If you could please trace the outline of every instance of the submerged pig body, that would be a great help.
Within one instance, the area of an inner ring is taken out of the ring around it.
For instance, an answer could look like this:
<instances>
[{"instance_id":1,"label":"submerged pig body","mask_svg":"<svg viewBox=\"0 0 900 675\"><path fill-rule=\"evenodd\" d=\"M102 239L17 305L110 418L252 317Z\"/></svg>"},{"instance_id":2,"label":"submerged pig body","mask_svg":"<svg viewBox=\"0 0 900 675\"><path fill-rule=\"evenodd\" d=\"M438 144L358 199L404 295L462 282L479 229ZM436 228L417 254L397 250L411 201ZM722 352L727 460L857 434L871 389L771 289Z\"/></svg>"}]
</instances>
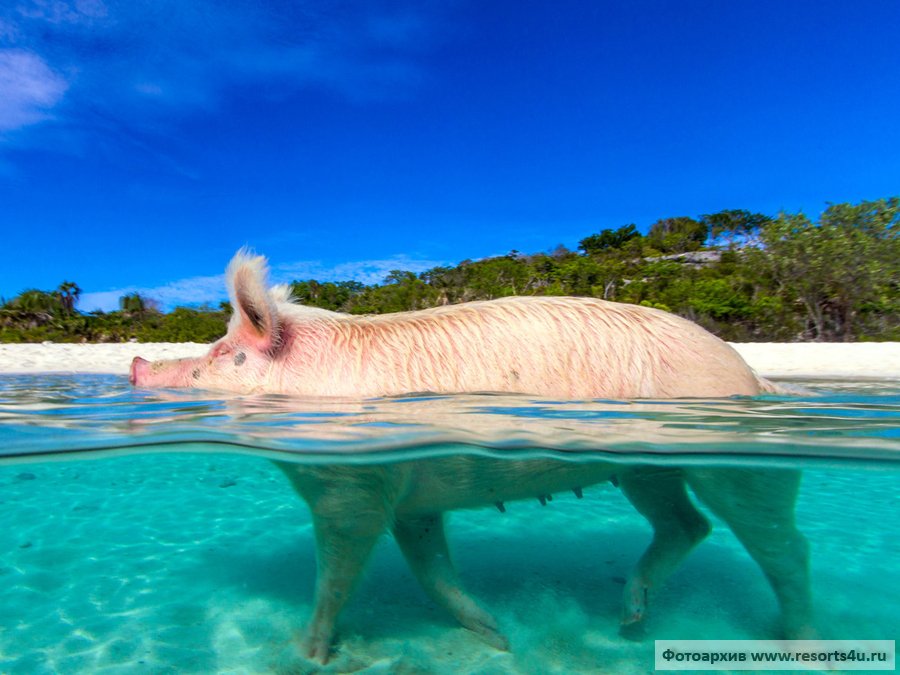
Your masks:
<instances>
[{"instance_id":1,"label":"submerged pig body","mask_svg":"<svg viewBox=\"0 0 900 675\"><path fill-rule=\"evenodd\" d=\"M259 392L360 398L411 393L511 392L566 398L712 397L757 394L773 387L756 376L731 347L691 322L658 310L585 298L509 298L378 317L354 317L292 304L286 287L266 287L264 259L239 253L229 267L228 278L234 313L228 332L203 358L151 363L136 357L130 379L137 386L210 388L249 393ZM314 614L308 628L306 655L327 661L337 616L350 594L378 537L391 531L419 582L465 626L499 648L507 647L494 619L464 590L451 563L443 526L444 511L493 504L503 510L505 500L548 497L557 490L576 490L616 477L626 497L654 527L654 539L625 585L623 625L637 624L644 618L647 599L710 528L687 494L687 486L729 525L764 571L780 601L786 633L792 637L808 636L811 609L806 542L793 523L799 473L790 470L629 467L600 462L576 464L553 460L505 460L482 457L445 457L367 466L312 466L278 463L311 509L316 537L318 566Z\"/></svg>"},{"instance_id":2,"label":"submerged pig body","mask_svg":"<svg viewBox=\"0 0 900 675\"><path fill-rule=\"evenodd\" d=\"M659 310L586 298L521 297L463 304L390 315L357 317L290 304L286 287L265 288L263 259L238 256L228 270L235 312L227 335L199 359L149 363L139 359L132 366L132 381L141 386L189 386L244 392L283 393L316 396L366 397L411 393L507 392L570 398L613 397L619 398L754 395L766 387L730 346L693 323Z\"/></svg>"},{"instance_id":3,"label":"submerged pig body","mask_svg":"<svg viewBox=\"0 0 900 675\"><path fill-rule=\"evenodd\" d=\"M580 499L589 487L612 480L653 528L653 540L625 582L621 621L624 636L641 636L649 600L694 547L708 535L711 526L688 495L687 486L729 526L768 578L781 607L783 634L790 638L813 638L807 542L794 523L794 506L800 482L799 471L771 469L635 466L602 462L573 462L550 459L508 459L463 455L368 465L301 465L276 461L310 509L316 538L317 576L313 616L308 624L304 645L305 656L322 661L329 659L337 617L353 590L378 539L390 531L421 587L463 625L499 650L509 646L493 616L464 587L453 565L444 527L446 510L493 505L503 513L514 499L538 499L546 506L553 493L572 490Z\"/></svg>"}]
</instances>

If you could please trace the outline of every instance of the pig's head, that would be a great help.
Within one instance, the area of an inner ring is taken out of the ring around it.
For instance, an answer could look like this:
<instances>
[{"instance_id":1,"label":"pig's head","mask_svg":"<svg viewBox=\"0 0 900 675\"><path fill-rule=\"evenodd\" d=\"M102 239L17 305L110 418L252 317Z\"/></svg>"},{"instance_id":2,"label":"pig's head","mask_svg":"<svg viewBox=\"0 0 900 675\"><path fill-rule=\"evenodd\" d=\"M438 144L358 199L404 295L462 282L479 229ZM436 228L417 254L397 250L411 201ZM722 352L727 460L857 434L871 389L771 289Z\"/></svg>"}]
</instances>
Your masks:
<instances>
[{"instance_id":1,"label":"pig's head","mask_svg":"<svg viewBox=\"0 0 900 675\"><path fill-rule=\"evenodd\" d=\"M288 294L286 287L267 288L267 271L265 258L251 255L243 249L232 260L226 272L230 298L234 312L226 335L211 346L210 351L202 357L150 362L136 356L131 365L130 380L133 385L145 387L193 387L224 390L246 393L273 390L272 379L276 370L273 366L285 346L286 329L279 311L279 303L287 304Z\"/></svg>"}]
</instances>

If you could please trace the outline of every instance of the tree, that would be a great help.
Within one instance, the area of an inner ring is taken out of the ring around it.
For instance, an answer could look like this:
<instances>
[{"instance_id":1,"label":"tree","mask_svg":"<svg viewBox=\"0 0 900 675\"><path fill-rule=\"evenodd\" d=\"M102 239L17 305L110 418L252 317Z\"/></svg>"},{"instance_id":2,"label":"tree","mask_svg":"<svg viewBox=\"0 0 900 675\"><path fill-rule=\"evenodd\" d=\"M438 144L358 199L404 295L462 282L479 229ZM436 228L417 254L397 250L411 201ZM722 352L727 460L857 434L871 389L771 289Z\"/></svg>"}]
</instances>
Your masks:
<instances>
[{"instance_id":1,"label":"tree","mask_svg":"<svg viewBox=\"0 0 900 675\"><path fill-rule=\"evenodd\" d=\"M466 300L486 300L508 296L528 294L536 276L533 269L521 255L514 251L506 256L485 259L472 263L466 267L465 287L466 291Z\"/></svg>"},{"instance_id":2,"label":"tree","mask_svg":"<svg viewBox=\"0 0 900 675\"><path fill-rule=\"evenodd\" d=\"M553 249L548 252L548 256L556 260L562 260L570 258L577 254L567 248L564 244L561 243L556 245Z\"/></svg>"},{"instance_id":3,"label":"tree","mask_svg":"<svg viewBox=\"0 0 900 675\"><path fill-rule=\"evenodd\" d=\"M352 298L362 293L365 287L362 283L356 281L322 282L313 280L295 281L291 283L291 295L302 304L335 311L347 311Z\"/></svg>"},{"instance_id":4,"label":"tree","mask_svg":"<svg viewBox=\"0 0 900 675\"><path fill-rule=\"evenodd\" d=\"M125 315L141 318L145 317L148 313L159 313L159 306L157 302L138 293L133 292L119 298L119 303L120 309Z\"/></svg>"},{"instance_id":5,"label":"tree","mask_svg":"<svg viewBox=\"0 0 900 675\"><path fill-rule=\"evenodd\" d=\"M757 257L760 263L768 268L783 292L796 299L804 307L811 336L817 340L849 340L855 336L862 313L872 307L896 316L898 307L897 280L900 276L900 200L895 198L852 205L844 203L829 206L816 224L802 214L782 214L761 229L762 248Z\"/></svg>"},{"instance_id":6,"label":"tree","mask_svg":"<svg viewBox=\"0 0 900 675\"><path fill-rule=\"evenodd\" d=\"M19 323L31 327L35 327L47 324L62 315L64 311L61 298L56 294L34 289L24 291L4 305L4 312L11 323Z\"/></svg>"},{"instance_id":7,"label":"tree","mask_svg":"<svg viewBox=\"0 0 900 675\"><path fill-rule=\"evenodd\" d=\"M635 224L628 224L615 230L607 229L602 230L599 234L593 234L581 240L578 247L588 255L596 255L607 251L611 249L621 249L627 242L642 236L637 230Z\"/></svg>"},{"instance_id":8,"label":"tree","mask_svg":"<svg viewBox=\"0 0 900 675\"><path fill-rule=\"evenodd\" d=\"M430 307L436 305L436 292L413 272L401 270L391 270L386 277L382 285L371 286L365 287L363 292L353 297L348 307L349 312L354 314L369 313L388 313L415 310Z\"/></svg>"},{"instance_id":9,"label":"tree","mask_svg":"<svg viewBox=\"0 0 900 675\"><path fill-rule=\"evenodd\" d=\"M465 261L454 267L440 266L432 268L420 274L420 278L436 293L436 305L454 304L463 300L465 289L466 267L471 265L471 261Z\"/></svg>"},{"instance_id":10,"label":"tree","mask_svg":"<svg viewBox=\"0 0 900 675\"><path fill-rule=\"evenodd\" d=\"M677 217L658 220L651 227L646 238L648 244L657 250L664 253L678 253L699 250L708 238L708 225L689 217Z\"/></svg>"},{"instance_id":11,"label":"tree","mask_svg":"<svg viewBox=\"0 0 900 675\"><path fill-rule=\"evenodd\" d=\"M706 214L701 217L699 222L706 226L710 238L714 241L721 241L725 243L728 249L732 249L741 244L753 243L758 241L760 229L773 219L769 216L744 210L724 210L713 214Z\"/></svg>"},{"instance_id":12,"label":"tree","mask_svg":"<svg viewBox=\"0 0 900 675\"><path fill-rule=\"evenodd\" d=\"M81 293L81 289L76 283L68 281L63 281L58 288L56 292L60 298L64 313L71 316L75 311L74 307Z\"/></svg>"}]
</instances>

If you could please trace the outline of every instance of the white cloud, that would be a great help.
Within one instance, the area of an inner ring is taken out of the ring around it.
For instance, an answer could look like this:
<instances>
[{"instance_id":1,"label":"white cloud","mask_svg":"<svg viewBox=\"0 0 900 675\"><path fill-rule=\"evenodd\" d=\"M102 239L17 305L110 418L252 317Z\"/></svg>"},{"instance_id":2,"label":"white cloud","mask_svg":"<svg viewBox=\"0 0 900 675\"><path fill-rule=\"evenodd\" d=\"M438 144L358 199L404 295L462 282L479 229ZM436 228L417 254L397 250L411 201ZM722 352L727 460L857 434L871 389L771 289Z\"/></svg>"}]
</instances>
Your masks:
<instances>
[{"instance_id":1,"label":"white cloud","mask_svg":"<svg viewBox=\"0 0 900 675\"><path fill-rule=\"evenodd\" d=\"M173 110L214 109L224 92L232 87L266 83L257 93L274 99L306 86L323 86L338 90L353 101L403 96L423 79L417 54L434 43L433 27L439 25L434 7L424 8L412 1L388 8L379 3L362 3L335 11L328 3L306 2L262 3L246 0L221 3L214 0L156 0L150 3L121 0L19 0L0 4L0 50L7 52L6 62L0 64L0 131L21 128L46 118L68 88L65 111L57 111L57 119L68 124L69 133L115 133L119 127L154 127L146 121L172 120ZM97 126L98 112L108 123ZM69 83L58 74L72 73Z\"/></svg>"},{"instance_id":2,"label":"white cloud","mask_svg":"<svg viewBox=\"0 0 900 675\"><path fill-rule=\"evenodd\" d=\"M139 287L131 286L105 291L82 293L77 308L86 312L95 310L112 311L119 308L119 298L127 294L136 293L158 302L163 310L169 310L177 306L192 306L206 303L215 306L227 298L224 275L217 275L186 278L155 287ZM272 283L288 283L295 280L316 279L320 281L336 281L355 280L368 285L381 283L390 271L399 269L418 273L446 263L442 261L412 258L400 255L382 259L348 262L330 266L318 261L303 261L274 265L270 275Z\"/></svg>"},{"instance_id":3,"label":"white cloud","mask_svg":"<svg viewBox=\"0 0 900 675\"><path fill-rule=\"evenodd\" d=\"M51 69L41 57L34 53L20 49L0 49L0 132L15 130L47 119L51 116L49 111L61 100L68 87L66 80Z\"/></svg>"},{"instance_id":4,"label":"white cloud","mask_svg":"<svg viewBox=\"0 0 900 675\"><path fill-rule=\"evenodd\" d=\"M302 261L274 266L272 273L273 280L281 284L295 280L316 279L320 281L336 281L355 280L368 285L381 283L391 270L403 270L419 273L445 263L441 261L411 258L399 255L383 259L341 263L333 266L327 266L318 261Z\"/></svg>"},{"instance_id":5,"label":"white cloud","mask_svg":"<svg viewBox=\"0 0 900 675\"><path fill-rule=\"evenodd\" d=\"M127 287L122 289L96 292L82 293L77 303L77 307L80 311L87 312L95 311L99 310L104 311L112 311L119 308L119 298L127 294L140 291L134 287Z\"/></svg>"},{"instance_id":6,"label":"white cloud","mask_svg":"<svg viewBox=\"0 0 900 675\"><path fill-rule=\"evenodd\" d=\"M162 309L167 310L180 305L198 305L206 303L214 305L227 298L224 275L194 277L178 280L161 286L153 287L142 287L130 286L106 291L83 293L79 299L78 308L82 311L92 311L96 310L111 311L119 309L119 299L126 294L136 293L159 303Z\"/></svg>"},{"instance_id":7,"label":"white cloud","mask_svg":"<svg viewBox=\"0 0 900 675\"><path fill-rule=\"evenodd\" d=\"M40 19L53 24L67 24L82 23L93 19L105 17L108 9L102 0L77 0L73 2L65 0L32 0L16 4L16 10L20 16L30 19Z\"/></svg>"}]
</instances>

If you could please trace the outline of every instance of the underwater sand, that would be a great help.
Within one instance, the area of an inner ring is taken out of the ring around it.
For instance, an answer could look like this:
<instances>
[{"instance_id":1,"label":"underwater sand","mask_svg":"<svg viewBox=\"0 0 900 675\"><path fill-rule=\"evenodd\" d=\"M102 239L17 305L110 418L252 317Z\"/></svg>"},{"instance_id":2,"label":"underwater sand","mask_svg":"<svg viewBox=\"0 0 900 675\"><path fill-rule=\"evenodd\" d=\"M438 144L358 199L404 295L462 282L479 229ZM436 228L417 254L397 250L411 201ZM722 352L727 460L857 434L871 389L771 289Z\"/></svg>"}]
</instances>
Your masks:
<instances>
[{"instance_id":1,"label":"underwater sand","mask_svg":"<svg viewBox=\"0 0 900 675\"><path fill-rule=\"evenodd\" d=\"M205 455L160 455L0 468L4 528L0 529L3 630L0 634L0 671L13 673L240 672L304 672L308 666L297 655L293 644L309 613L315 562L311 525L305 505L294 496L281 473L267 461L249 457ZM615 488L602 486L586 489L583 501L562 493L544 508L536 500L510 503L504 515L493 509L453 512L448 530L456 561L470 590L494 611L511 644L511 653L499 653L459 626L421 592L389 537L380 542L365 579L340 620L340 644L329 671L484 673L648 672L653 666L652 639L746 639L771 637L777 616L774 598L759 570L725 527L719 525L654 600L646 642L630 642L617 635L622 582L649 539L649 530ZM798 520L811 542L818 617L824 636L845 639L895 639L900 620L900 519L885 517L898 512L898 475L877 471L848 473L808 470L798 507ZM865 480L865 498L853 496Z\"/></svg>"}]
</instances>

